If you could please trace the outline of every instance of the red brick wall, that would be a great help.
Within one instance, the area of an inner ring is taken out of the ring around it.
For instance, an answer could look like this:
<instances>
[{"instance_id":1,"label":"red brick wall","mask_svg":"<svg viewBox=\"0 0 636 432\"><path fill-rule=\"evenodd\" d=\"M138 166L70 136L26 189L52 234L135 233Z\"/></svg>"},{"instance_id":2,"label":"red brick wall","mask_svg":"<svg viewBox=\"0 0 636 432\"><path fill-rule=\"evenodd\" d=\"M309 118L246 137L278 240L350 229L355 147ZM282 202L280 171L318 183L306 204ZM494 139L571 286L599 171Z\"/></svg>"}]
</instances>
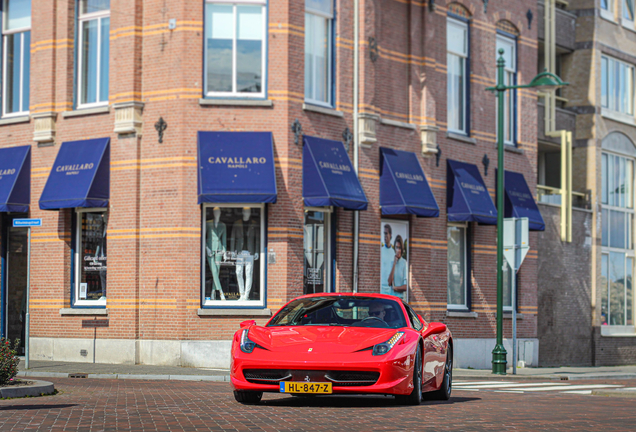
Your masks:
<instances>
[{"instance_id":1,"label":"red brick wall","mask_svg":"<svg viewBox=\"0 0 636 432\"><path fill-rule=\"evenodd\" d=\"M111 137L111 183L108 291L109 327L96 329L98 338L228 340L244 317L199 317L201 264L200 253L201 210L196 197L196 131L218 130L273 131L278 190L278 203L268 206L268 247L277 253L277 263L268 267L267 304L274 309L302 292L303 240L302 147L295 145L289 125L299 118L305 134L339 140L346 126L353 130L353 15L350 2L336 2L336 109L345 113L342 118L303 110L304 40L304 2L269 2L268 91L274 107L201 106L203 66L203 2L199 0L112 0L110 54L110 113L64 119L62 112L73 109L74 31L74 0L33 0L31 113L57 111L55 146L33 147L32 217L43 217L45 226L38 230L32 248L32 336L93 338L93 328L81 328L86 317L60 316L59 308L70 307L71 211L40 212L37 203L61 142L96 137ZM448 322L456 337L495 337L495 227L473 225L472 305L479 318L446 318L446 158L475 163L483 174L482 156L487 153L491 162L485 182L494 197L496 160L495 131L495 98L484 89L495 81L495 25L501 18L511 21L520 31L518 50L520 84L528 81L536 74L537 38L535 23L530 30L525 16L529 7L536 16L536 4L518 0L491 0L485 15L482 0L459 0L471 13L471 133L477 143L469 144L446 137L446 57L445 36L447 4L439 0L433 13L427 3L392 0L361 1L361 111L412 125L413 129L377 123L378 144L360 150L361 181L370 204L368 211L361 213L360 292L379 292L379 145L421 153L420 124L439 126L437 139L443 154L437 167L435 157L419 157L441 210L439 219L411 219L411 300L426 319ZM536 184L536 96L532 90L519 93L519 152L506 152L506 167L524 174L533 191ZM536 337L537 274L535 249L529 254L520 273L520 304L525 315L518 328L520 337ZM352 213L337 209L336 291L352 290ZM112 104L129 101L143 102L143 130L139 137L113 134L115 111ZM34 122L0 126L0 147L32 143ZM154 124L162 116L168 124L163 144L159 144ZM371 36L377 40L379 57L375 63L369 58L368 41ZM177 19L177 29L168 31L168 19Z\"/></svg>"}]
</instances>

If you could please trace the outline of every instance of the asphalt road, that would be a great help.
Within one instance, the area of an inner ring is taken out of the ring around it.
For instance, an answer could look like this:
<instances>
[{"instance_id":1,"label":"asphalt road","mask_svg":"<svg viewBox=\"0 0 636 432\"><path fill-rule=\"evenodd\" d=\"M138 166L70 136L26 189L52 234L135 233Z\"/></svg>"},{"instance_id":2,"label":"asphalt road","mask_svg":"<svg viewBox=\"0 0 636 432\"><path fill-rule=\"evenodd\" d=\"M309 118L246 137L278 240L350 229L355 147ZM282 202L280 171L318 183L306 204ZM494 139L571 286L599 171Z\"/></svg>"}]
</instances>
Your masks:
<instances>
[{"instance_id":1,"label":"asphalt road","mask_svg":"<svg viewBox=\"0 0 636 432\"><path fill-rule=\"evenodd\" d=\"M413 431L432 430L477 431L485 430L616 431L634 430L636 399L597 396L549 391L512 392L480 385L468 390L454 390L450 402L427 402L417 407L399 406L392 397L342 397L295 398L278 394L266 394L261 405L245 406L236 403L227 383L90 379L57 379L52 379L60 393L53 396L7 400L0 400L0 431L112 431L116 430L145 431L165 430L262 431ZM576 385L598 385L603 384L636 387L636 381L576 381Z\"/></svg>"}]
</instances>

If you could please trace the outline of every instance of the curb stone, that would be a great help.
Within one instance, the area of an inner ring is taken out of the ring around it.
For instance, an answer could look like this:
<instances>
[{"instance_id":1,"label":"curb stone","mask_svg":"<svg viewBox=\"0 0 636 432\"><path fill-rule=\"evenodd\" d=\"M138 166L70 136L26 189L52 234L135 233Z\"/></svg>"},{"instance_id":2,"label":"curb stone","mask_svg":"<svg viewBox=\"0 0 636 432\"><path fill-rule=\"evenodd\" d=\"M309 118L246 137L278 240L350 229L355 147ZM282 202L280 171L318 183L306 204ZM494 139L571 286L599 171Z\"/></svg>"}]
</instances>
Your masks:
<instances>
[{"instance_id":1,"label":"curb stone","mask_svg":"<svg viewBox=\"0 0 636 432\"><path fill-rule=\"evenodd\" d=\"M50 382L46 381L40 381L34 380L33 384L24 386L17 386L14 388L0 388L0 397L5 398L16 398L30 396L34 396L49 395L55 393L54 384Z\"/></svg>"},{"instance_id":2,"label":"curb stone","mask_svg":"<svg viewBox=\"0 0 636 432\"><path fill-rule=\"evenodd\" d=\"M227 382L231 381L229 375L168 375L146 374L92 374L88 373L86 378L91 379L124 379L147 380L169 380L192 381ZM39 377L62 378L69 378L69 373L33 371L19 371L17 375L21 377Z\"/></svg>"}]
</instances>

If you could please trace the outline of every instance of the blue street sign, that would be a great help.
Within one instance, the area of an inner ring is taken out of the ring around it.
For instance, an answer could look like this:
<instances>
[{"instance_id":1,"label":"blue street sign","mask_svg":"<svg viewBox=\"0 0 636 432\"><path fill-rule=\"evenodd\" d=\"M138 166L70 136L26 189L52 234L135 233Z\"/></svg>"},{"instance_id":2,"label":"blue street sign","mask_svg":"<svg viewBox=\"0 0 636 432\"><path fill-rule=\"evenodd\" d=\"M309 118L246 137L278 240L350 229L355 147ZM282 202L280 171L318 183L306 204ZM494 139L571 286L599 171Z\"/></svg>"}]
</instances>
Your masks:
<instances>
[{"instance_id":1,"label":"blue street sign","mask_svg":"<svg viewBox=\"0 0 636 432\"><path fill-rule=\"evenodd\" d=\"M42 225L42 221L41 217L36 219L13 219L13 227L41 227Z\"/></svg>"}]
</instances>

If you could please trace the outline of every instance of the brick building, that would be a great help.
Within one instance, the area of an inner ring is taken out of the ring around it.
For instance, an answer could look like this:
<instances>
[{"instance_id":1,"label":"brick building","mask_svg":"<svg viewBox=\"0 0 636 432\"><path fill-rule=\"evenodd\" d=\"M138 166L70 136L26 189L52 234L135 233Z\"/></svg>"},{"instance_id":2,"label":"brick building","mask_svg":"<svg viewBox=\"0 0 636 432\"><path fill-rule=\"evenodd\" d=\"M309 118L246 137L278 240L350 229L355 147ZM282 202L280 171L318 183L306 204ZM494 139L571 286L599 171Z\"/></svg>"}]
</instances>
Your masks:
<instances>
[{"instance_id":1,"label":"brick building","mask_svg":"<svg viewBox=\"0 0 636 432\"><path fill-rule=\"evenodd\" d=\"M222 2L193 0L10 0L4 3L4 72L3 115L0 124L0 171L16 174L0 177L2 195L2 333L14 339L24 331L27 241L25 228L12 228L14 217L42 218L44 226L32 229L30 279L31 359L226 367L231 337L241 321L252 318L262 323L288 300L305 292L336 291L391 292L406 299L425 319L447 322L454 334L457 365L489 368L495 333L496 284L495 245L496 100L485 88L495 84L496 49L504 48L509 82L527 83L537 72L537 4L511 0L410 2L360 0L357 44L352 4L319 0ZM535 196L537 165L537 92L521 90L510 94L506 111L506 169L522 174L520 188ZM520 338L528 364L537 364L537 234L532 232L533 247L517 277ZM408 263L390 284L386 275L401 261ZM505 336L510 337L510 312L505 314ZM356 51L359 55L359 80L354 78ZM512 308L508 287L505 304Z\"/></svg>"},{"instance_id":2,"label":"brick building","mask_svg":"<svg viewBox=\"0 0 636 432\"><path fill-rule=\"evenodd\" d=\"M633 0L603 0L595 2L583 0L547 0L540 3L540 39L546 51L540 50L540 66L548 65L570 83L553 102L540 102L540 118L545 111L546 124L539 126L539 205L546 221L546 231L539 236L539 314L540 364L545 365L571 364L600 365L633 364L636 359L633 286L634 248L633 212L634 180L633 166L636 155L636 126L634 110L634 66L636 62L636 31ZM571 138L559 135L559 131L570 131Z\"/></svg>"}]
</instances>

